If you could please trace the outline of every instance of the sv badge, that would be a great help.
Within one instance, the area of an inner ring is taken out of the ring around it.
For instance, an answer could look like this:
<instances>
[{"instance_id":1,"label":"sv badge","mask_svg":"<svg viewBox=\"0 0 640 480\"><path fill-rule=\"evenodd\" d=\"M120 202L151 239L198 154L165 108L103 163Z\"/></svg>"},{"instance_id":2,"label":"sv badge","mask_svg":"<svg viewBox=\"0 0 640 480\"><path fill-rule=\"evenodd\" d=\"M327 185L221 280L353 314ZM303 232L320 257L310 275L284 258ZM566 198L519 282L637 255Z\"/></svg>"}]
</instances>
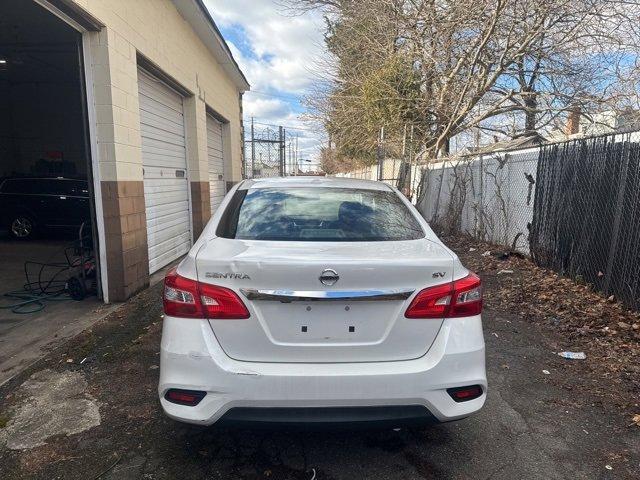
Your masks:
<instances>
[{"instance_id":1,"label":"sv badge","mask_svg":"<svg viewBox=\"0 0 640 480\"><path fill-rule=\"evenodd\" d=\"M434 272L432 275L433 278L441 278L445 276L446 274L446 272Z\"/></svg>"}]
</instances>

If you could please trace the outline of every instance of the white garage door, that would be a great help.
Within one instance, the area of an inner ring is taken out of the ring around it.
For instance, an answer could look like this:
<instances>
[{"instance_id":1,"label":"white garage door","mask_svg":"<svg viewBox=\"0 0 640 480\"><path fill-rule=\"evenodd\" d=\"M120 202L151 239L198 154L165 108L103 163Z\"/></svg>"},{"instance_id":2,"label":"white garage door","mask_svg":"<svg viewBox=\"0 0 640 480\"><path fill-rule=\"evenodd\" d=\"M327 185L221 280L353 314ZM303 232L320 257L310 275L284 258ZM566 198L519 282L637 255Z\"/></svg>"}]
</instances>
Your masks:
<instances>
[{"instance_id":1,"label":"white garage door","mask_svg":"<svg viewBox=\"0 0 640 480\"><path fill-rule=\"evenodd\" d=\"M149 257L149 271L153 273L188 252L191 244L191 231L189 185L187 171L184 118L182 97L159 80L139 68L138 78L144 186Z\"/></svg>"},{"instance_id":2,"label":"white garage door","mask_svg":"<svg viewBox=\"0 0 640 480\"><path fill-rule=\"evenodd\" d=\"M226 192L226 186L224 176L222 123L207 114L207 132L208 154L211 207L211 214L213 215L222 201Z\"/></svg>"}]
</instances>

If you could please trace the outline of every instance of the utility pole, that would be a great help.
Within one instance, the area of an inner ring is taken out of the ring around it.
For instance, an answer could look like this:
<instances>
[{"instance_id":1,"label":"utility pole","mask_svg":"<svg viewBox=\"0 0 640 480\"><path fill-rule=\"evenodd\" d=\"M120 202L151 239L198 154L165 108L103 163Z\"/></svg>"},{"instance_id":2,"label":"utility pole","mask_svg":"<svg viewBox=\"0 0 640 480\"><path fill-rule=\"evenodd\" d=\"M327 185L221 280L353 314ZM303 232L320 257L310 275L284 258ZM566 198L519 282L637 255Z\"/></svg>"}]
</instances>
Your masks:
<instances>
[{"instance_id":1,"label":"utility pole","mask_svg":"<svg viewBox=\"0 0 640 480\"><path fill-rule=\"evenodd\" d=\"M254 125L254 117L251 117L251 174L249 178L253 178L254 177L255 165L255 146Z\"/></svg>"}]
</instances>

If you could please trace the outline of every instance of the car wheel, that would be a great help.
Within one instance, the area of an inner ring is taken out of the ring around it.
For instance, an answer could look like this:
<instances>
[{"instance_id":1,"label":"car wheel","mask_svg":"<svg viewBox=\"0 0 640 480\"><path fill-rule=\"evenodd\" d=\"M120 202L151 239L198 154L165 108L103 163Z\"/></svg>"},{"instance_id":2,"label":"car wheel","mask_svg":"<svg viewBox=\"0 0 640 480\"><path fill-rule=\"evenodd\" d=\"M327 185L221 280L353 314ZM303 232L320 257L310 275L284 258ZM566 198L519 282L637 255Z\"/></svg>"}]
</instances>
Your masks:
<instances>
[{"instance_id":1,"label":"car wheel","mask_svg":"<svg viewBox=\"0 0 640 480\"><path fill-rule=\"evenodd\" d=\"M35 229L34 221L29 217L25 215L15 215L9 225L9 230L11 234L14 238L21 239L27 239L32 237Z\"/></svg>"}]
</instances>

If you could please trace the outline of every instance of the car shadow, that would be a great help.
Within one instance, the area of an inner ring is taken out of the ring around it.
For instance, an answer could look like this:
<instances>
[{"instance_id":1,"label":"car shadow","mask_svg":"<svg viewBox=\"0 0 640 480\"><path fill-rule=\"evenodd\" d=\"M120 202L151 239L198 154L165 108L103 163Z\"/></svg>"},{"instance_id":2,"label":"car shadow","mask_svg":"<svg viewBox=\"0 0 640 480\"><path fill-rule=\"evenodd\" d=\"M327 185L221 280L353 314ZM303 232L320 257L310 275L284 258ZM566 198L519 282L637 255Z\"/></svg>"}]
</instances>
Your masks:
<instances>
[{"instance_id":1,"label":"car shadow","mask_svg":"<svg viewBox=\"0 0 640 480\"><path fill-rule=\"evenodd\" d=\"M451 441L450 424L413 428L400 428L306 427L289 428L284 426L252 428L204 427L184 426L180 435L184 458L178 463L184 468L190 466L204 474L221 474L243 478L299 479L370 478L388 478L392 475L402 478L398 471L406 471L406 477L447 478L447 472L430 457L445 450Z\"/></svg>"}]
</instances>

